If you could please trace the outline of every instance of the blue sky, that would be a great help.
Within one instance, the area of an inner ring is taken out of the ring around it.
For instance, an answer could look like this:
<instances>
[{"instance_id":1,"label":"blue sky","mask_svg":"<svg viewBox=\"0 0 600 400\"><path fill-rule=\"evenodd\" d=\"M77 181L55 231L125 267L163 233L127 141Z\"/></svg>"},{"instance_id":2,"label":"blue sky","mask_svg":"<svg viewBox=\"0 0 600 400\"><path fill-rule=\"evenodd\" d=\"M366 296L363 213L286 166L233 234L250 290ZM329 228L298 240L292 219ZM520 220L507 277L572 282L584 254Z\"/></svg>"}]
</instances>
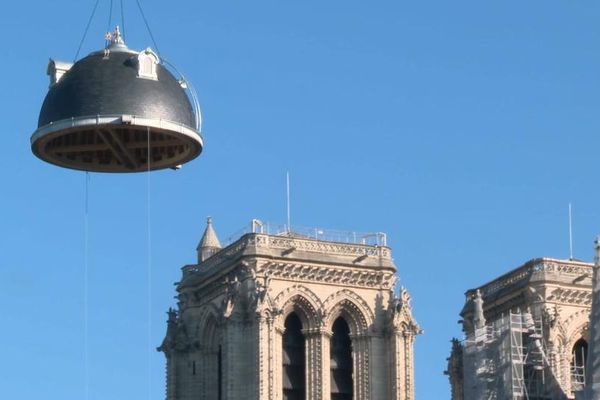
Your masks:
<instances>
[{"instance_id":1,"label":"blue sky","mask_svg":"<svg viewBox=\"0 0 600 400\"><path fill-rule=\"evenodd\" d=\"M426 332L416 343L416 384L418 400L449 399L448 379L443 375L452 337L461 334L457 322L465 291L538 256L568 258L568 202L573 204L575 258L592 260L592 240L600 231L598 157L600 146L600 4L591 1L415 2L303 1L143 2L161 53L192 81L199 94L204 119L205 153L179 171L160 171L150 175L151 223L151 346L159 346L165 331L166 310L172 305L181 266L194 261L196 245L209 214L222 238L242 228L252 218L285 223L285 172L292 176L292 223L305 226L387 233L402 283L411 291L415 315ZM46 64L49 57L72 60L94 1L58 0L51 2L8 2L0 16L0 27L4 44L1 66L4 152L0 160L0 175L4 188L0 195L0 303L4 349L0 372L0 392L7 398L83 399L83 268L84 174L43 163L30 154L29 143L47 87ZM145 399L148 386L148 289L146 234L146 175L90 175L89 330L90 399ZM132 0L125 0L126 42L139 50L152 44ZM81 54L101 48L108 21L108 0L102 0ZM162 354L151 353L151 399L164 398L164 364Z\"/></svg>"}]
</instances>

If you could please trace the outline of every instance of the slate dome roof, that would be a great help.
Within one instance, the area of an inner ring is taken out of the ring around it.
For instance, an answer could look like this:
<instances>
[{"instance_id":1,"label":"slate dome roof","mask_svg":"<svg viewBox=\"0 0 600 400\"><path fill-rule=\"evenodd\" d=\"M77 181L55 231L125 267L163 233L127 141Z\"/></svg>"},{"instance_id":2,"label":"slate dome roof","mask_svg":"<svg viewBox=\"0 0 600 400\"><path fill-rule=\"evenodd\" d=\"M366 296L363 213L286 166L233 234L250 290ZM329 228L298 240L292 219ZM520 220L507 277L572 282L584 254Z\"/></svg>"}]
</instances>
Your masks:
<instances>
[{"instance_id":1,"label":"slate dome roof","mask_svg":"<svg viewBox=\"0 0 600 400\"><path fill-rule=\"evenodd\" d=\"M200 131L200 114L194 92L189 89L186 81L177 79L160 61L157 55L149 49L141 52L132 51L124 45L117 27L110 45L105 49L91 54L72 65L51 60L48 71L51 79L51 84L40 111L37 129L31 137L32 152L44 161L67 168L98 172L137 172L167 168L176 168L198 156L203 149L203 141Z\"/></svg>"},{"instance_id":2,"label":"slate dome roof","mask_svg":"<svg viewBox=\"0 0 600 400\"><path fill-rule=\"evenodd\" d=\"M75 63L63 77L49 89L41 109L38 121L38 127L66 119L88 116L105 115L121 115L125 114L156 119L162 119L182 124L191 128L195 128L195 119L192 107L186 93L176 78L160 64L156 65L158 80L138 79L138 53L127 50L111 51L107 58L102 51L93 53Z\"/></svg>"}]
</instances>

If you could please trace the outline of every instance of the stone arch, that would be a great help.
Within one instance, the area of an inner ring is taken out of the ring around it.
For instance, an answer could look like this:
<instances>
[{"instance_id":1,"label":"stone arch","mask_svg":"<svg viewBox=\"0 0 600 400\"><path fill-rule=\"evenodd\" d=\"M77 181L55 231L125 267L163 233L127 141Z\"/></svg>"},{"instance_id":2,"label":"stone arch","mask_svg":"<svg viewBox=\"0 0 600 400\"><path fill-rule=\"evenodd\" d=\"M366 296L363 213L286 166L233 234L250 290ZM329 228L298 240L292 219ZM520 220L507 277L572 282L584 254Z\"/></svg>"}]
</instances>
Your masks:
<instances>
[{"instance_id":1,"label":"stone arch","mask_svg":"<svg viewBox=\"0 0 600 400\"><path fill-rule=\"evenodd\" d=\"M586 331L589 323L590 308L583 308L570 314L560 325L560 330L556 337L558 340L559 345L557 349L559 356L559 362L561 366L561 383L566 392L570 393L573 388L572 383L571 368L572 350L576 342L580 339L587 339L587 335Z\"/></svg>"},{"instance_id":2,"label":"stone arch","mask_svg":"<svg viewBox=\"0 0 600 400\"><path fill-rule=\"evenodd\" d=\"M274 302L276 306L281 312L278 318L277 324L282 326L287 317L293 312L297 314L301 321L304 330L318 329L322 324L322 310L323 306L319 298L311 290L304 286L296 284L284 290L277 295Z\"/></svg>"},{"instance_id":3,"label":"stone arch","mask_svg":"<svg viewBox=\"0 0 600 400\"><path fill-rule=\"evenodd\" d=\"M213 349L218 347L221 342L221 332L217 318L211 312L207 316L205 324L203 328L203 336L206 341L206 345L207 349Z\"/></svg>"},{"instance_id":4,"label":"stone arch","mask_svg":"<svg viewBox=\"0 0 600 400\"><path fill-rule=\"evenodd\" d=\"M324 303L324 315L325 327L330 330L338 317L343 317L349 326L352 335L358 335L367 333L373 324L374 320L374 316L372 311L362 297L355 293L347 289L343 289L329 296Z\"/></svg>"},{"instance_id":5,"label":"stone arch","mask_svg":"<svg viewBox=\"0 0 600 400\"><path fill-rule=\"evenodd\" d=\"M565 322L564 326L568 327L565 335L565 339L566 350L571 349L578 340L583 338L587 341L588 340L587 333L587 329L589 325L590 310L586 308L578 311L569 316L569 317Z\"/></svg>"},{"instance_id":6,"label":"stone arch","mask_svg":"<svg viewBox=\"0 0 600 400\"><path fill-rule=\"evenodd\" d=\"M197 366L199 374L197 381L191 378L190 382L194 382L199 388L200 399L218 399L222 398L223 379L223 358L222 354L223 334L223 315L218 306L211 302L202 307L198 320L199 362Z\"/></svg>"},{"instance_id":7,"label":"stone arch","mask_svg":"<svg viewBox=\"0 0 600 400\"><path fill-rule=\"evenodd\" d=\"M204 307L200 315L197 330L197 337L204 341L201 346L207 349L213 349L217 347L221 341L221 322L222 316L217 306L212 303L210 303Z\"/></svg>"}]
</instances>

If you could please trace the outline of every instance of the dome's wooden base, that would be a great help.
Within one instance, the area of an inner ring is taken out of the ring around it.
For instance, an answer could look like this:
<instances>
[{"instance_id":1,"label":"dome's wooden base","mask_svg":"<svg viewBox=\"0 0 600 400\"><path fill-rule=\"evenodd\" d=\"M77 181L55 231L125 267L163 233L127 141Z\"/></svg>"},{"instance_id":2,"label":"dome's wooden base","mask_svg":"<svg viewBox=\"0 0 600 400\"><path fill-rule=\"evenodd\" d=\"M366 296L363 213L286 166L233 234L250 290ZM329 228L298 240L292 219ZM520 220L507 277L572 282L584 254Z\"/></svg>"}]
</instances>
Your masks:
<instances>
[{"instance_id":1,"label":"dome's wooden base","mask_svg":"<svg viewBox=\"0 0 600 400\"><path fill-rule=\"evenodd\" d=\"M101 125L78 126L45 133L41 135L34 134L32 138L32 150L39 158L50 163L67 168L95 172L111 172L115 173L138 172L168 168L175 168L197 157L202 150L202 143L198 136L157 127L125 124L107 124ZM148 165L148 153L150 153L150 162Z\"/></svg>"}]
</instances>

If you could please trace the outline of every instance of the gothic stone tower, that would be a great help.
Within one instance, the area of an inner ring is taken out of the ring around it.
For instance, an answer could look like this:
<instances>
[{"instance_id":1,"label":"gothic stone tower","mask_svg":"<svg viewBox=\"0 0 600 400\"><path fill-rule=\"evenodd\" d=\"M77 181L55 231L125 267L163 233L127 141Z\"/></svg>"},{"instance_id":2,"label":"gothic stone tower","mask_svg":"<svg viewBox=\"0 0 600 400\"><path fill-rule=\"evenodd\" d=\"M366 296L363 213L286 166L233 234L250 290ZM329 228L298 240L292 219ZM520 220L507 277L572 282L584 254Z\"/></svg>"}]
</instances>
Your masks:
<instances>
[{"instance_id":1,"label":"gothic stone tower","mask_svg":"<svg viewBox=\"0 0 600 400\"><path fill-rule=\"evenodd\" d=\"M492 398L500 400L543 399L559 400L574 399L577 392L584 388L588 354L590 310L592 303L592 285L593 265L581 261L541 258L532 260L484 285L466 292L465 305L461 313L465 337L463 341L453 340L451 356L448 360L448 373L451 383L453 400Z\"/></svg>"},{"instance_id":2,"label":"gothic stone tower","mask_svg":"<svg viewBox=\"0 0 600 400\"><path fill-rule=\"evenodd\" d=\"M198 248L198 264L183 266L183 276L178 285L178 309L169 311L167 334L159 350L165 353L167 361L167 400L248 400L347 400L414 399L413 356L414 338L421 331L412 316L409 295L404 289L395 297L396 268L386 243L362 244L324 240L323 232L315 231L312 237L287 231L282 234L268 234L258 221L253 221L252 229L227 247L221 248L210 221Z\"/></svg>"}]
</instances>

